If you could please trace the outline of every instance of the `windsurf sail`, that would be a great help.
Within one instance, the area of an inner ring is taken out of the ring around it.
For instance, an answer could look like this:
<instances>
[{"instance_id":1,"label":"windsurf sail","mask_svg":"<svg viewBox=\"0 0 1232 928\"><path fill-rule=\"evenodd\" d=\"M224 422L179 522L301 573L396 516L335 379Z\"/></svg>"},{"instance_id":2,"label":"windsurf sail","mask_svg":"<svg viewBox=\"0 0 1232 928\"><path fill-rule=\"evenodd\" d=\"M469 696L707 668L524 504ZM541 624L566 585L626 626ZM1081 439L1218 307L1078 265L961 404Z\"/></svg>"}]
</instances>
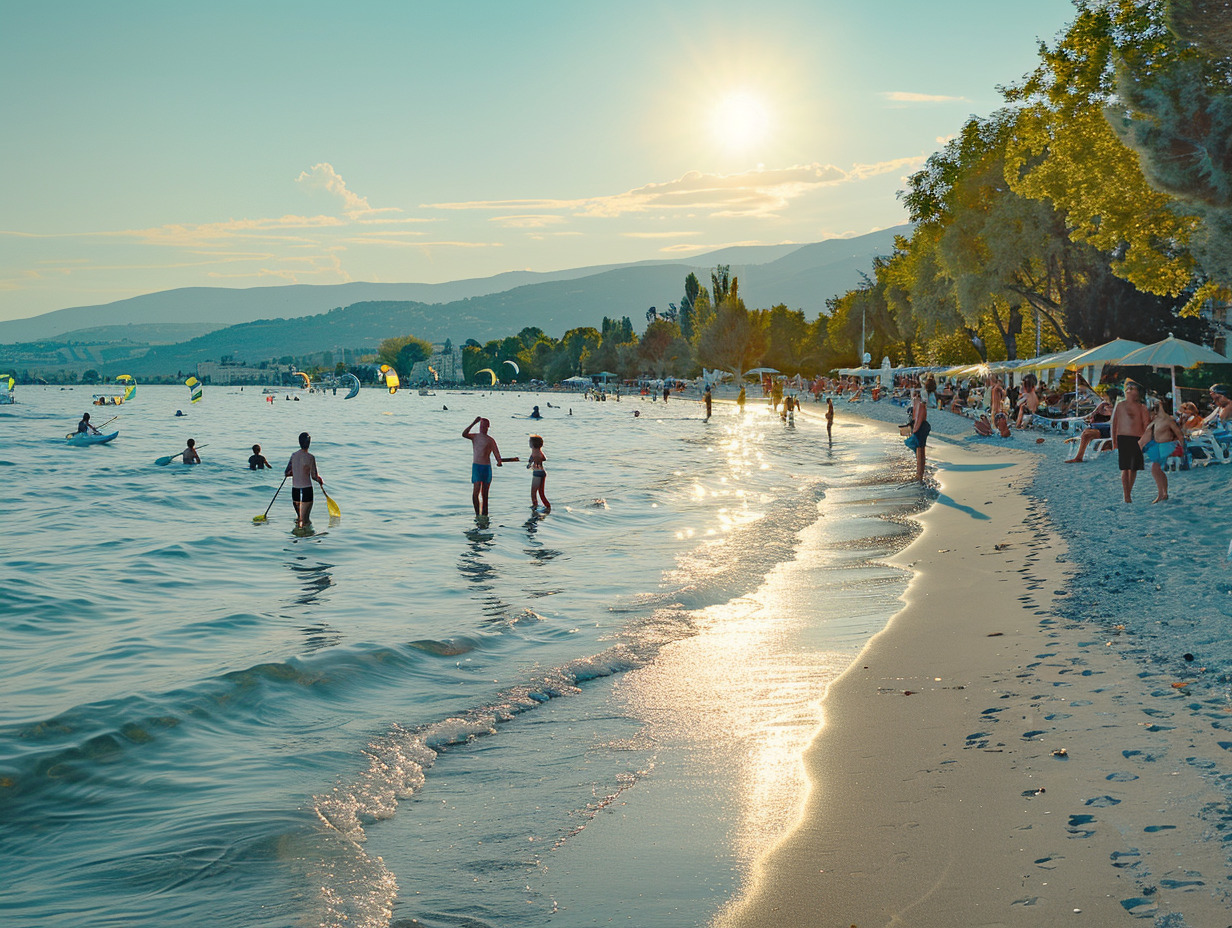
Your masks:
<instances>
[{"instance_id":1,"label":"windsurf sail","mask_svg":"<svg viewBox=\"0 0 1232 928\"><path fill-rule=\"evenodd\" d=\"M380 372L385 381L390 394L396 394L400 385L400 381L397 372L393 368L386 364L380 366Z\"/></svg>"},{"instance_id":2,"label":"windsurf sail","mask_svg":"<svg viewBox=\"0 0 1232 928\"><path fill-rule=\"evenodd\" d=\"M512 366L516 375L520 375L520 369L518 365L515 361L511 360L507 360L502 363Z\"/></svg>"},{"instance_id":3,"label":"windsurf sail","mask_svg":"<svg viewBox=\"0 0 1232 928\"><path fill-rule=\"evenodd\" d=\"M184 383L189 388L190 394L190 399L191 403L197 403L203 398L203 385L194 376L190 376Z\"/></svg>"},{"instance_id":4,"label":"windsurf sail","mask_svg":"<svg viewBox=\"0 0 1232 928\"><path fill-rule=\"evenodd\" d=\"M350 382L350 391L343 399L349 399L353 398L359 393L361 385L359 379L354 374L348 373L344 373L341 378L344 383Z\"/></svg>"},{"instance_id":5,"label":"windsurf sail","mask_svg":"<svg viewBox=\"0 0 1232 928\"><path fill-rule=\"evenodd\" d=\"M476 371L476 376L485 373L489 374L491 378L491 385L495 385L498 380L497 374L491 368L487 368Z\"/></svg>"},{"instance_id":6,"label":"windsurf sail","mask_svg":"<svg viewBox=\"0 0 1232 928\"><path fill-rule=\"evenodd\" d=\"M130 375L125 374L117 376L116 381L125 387L124 393L118 401L120 403L126 402L132 399L136 392L137 384Z\"/></svg>"}]
</instances>

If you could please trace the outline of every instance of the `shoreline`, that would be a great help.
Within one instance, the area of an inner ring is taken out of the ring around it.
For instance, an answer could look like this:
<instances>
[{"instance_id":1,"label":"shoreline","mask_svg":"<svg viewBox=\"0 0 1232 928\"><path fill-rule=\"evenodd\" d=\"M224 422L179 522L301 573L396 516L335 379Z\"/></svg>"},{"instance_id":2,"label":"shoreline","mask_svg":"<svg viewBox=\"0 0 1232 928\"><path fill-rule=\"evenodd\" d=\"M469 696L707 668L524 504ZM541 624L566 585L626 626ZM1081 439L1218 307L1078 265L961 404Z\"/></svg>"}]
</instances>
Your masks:
<instances>
[{"instance_id":1,"label":"shoreline","mask_svg":"<svg viewBox=\"0 0 1232 928\"><path fill-rule=\"evenodd\" d=\"M798 822L756 866L745 893L714 920L722 928L768 925L1049 925L1061 918L1098 926L1140 915L1166 919L1169 926L1227 924L1228 863L1219 841L1211 838L1213 810L1227 811L1226 796L1214 781L1227 757L1218 724L1202 728L1170 722L1193 697L1184 689L1141 679L1141 668L1118 653L1123 631L1068 620L1060 613L1064 595L1087 582L1052 522L1054 506L1031 491L1047 456L954 441L970 423L934 424L928 460L940 487L936 504L919 516L921 535L889 562L915 571L901 609L824 695L822 726L804 757L810 787ZM864 423L905 419L905 409L878 404L881 419L841 403L837 422L854 412Z\"/></svg>"}]
</instances>

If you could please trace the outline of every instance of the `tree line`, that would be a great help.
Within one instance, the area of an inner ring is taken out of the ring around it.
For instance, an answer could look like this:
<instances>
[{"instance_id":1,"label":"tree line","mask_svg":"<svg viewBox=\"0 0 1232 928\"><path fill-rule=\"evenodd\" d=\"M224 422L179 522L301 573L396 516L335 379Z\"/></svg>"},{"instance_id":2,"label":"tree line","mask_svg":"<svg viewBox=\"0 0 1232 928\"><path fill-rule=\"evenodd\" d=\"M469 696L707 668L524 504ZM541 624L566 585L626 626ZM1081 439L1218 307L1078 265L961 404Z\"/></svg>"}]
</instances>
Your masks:
<instances>
[{"instance_id":1,"label":"tree line","mask_svg":"<svg viewBox=\"0 0 1232 928\"><path fill-rule=\"evenodd\" d=\"M1017 84L1001 89L1006 105L990 115L970 117L942 150L931 156L900 193L914 226L911 235L897 238L893 253L877 260L861 285L830 301L830 345L852 360L863 323L870 353L911 365L1005 360L1078 346L1088 347L1119 337L1153 342L1169 334L1200 341L1223 335L1232 279L1232 17L1226 4L1201 0L1077 0L1075 18L1058 40L1040 45L1037 68Z\"/></svg>"}]
</instances>

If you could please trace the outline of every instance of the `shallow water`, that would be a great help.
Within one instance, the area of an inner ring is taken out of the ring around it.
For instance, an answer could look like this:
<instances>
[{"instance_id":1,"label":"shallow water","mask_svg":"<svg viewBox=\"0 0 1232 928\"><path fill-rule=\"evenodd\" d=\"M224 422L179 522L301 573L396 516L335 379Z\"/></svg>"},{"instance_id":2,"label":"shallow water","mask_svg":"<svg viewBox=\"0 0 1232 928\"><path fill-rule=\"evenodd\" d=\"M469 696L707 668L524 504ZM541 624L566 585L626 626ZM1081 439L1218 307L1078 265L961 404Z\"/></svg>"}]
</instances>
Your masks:
<instances>
[{"instance_id":1,"label":"shallow water","mask_svg":"<svg viewBox=\"0 0 1232 928\"><path fill-rule=\"evenodd\" d=\"M857 424L842 423L828 448L822 423L806 417L789 426L757 409L741 417L725 405L708 424L691 401L589 403L576 396L456 392L306 396L267 403L254 388L207 388L205 401L189 407L186 389L143 387L114 423L121 435L108 446L65 447L90 391L27 387L0 415L0 471L5 478L0 727L0 841L7 917L15 924L233 925L588 924L618 916L645 925L701 923L732 897L752 859L795 818L802 786L799 755L816 730L824 687L895 610L906 576L878 562L911 534L902 518L922 504L893 441ZM489 416L503 455L526 457L531 426L545 437L551 514L532 513L523 463L496 470L490 524L477 525L470 507L469 446L459 433L479 413ZM282 466L304 428L343 519L332 523L319 499L311 535L296 536L288 490L280 491L266 524L253 524L278 489ZM195 436L204 464L153 465ZM256 474L244 466L255 441L276 467ZM537 402L549 416L539 423L520 418Z\"/></svg>"}]
</instances>

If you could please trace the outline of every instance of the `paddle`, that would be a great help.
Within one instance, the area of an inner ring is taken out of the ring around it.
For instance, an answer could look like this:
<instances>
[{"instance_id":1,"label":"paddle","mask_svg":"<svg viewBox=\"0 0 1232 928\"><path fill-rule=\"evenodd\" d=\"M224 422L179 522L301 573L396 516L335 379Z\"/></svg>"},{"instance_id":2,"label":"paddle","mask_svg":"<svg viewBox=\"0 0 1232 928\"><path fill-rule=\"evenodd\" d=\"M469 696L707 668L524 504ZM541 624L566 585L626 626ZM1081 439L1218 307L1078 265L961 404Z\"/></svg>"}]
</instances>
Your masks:
<instances>
[{"instance_id":1,"label":"paddle","mask_svg":"<svg viewBox=\"0 0 1232 928\"><path fill-rule=\"evenodd\" d=\"M170 456L159 457L154 463L158 466L166 466L174 459L183 455L184 451L178 453ZM196 446L198 449L208 447L207 443L199 446Z\"/></svg>"},{"instance_id":2,"label":"paddle","mask_svg":"<svg viewBox=\"0 0 1232 928\"><path fill-rule=\"evenodd\" d=\"M329 516L333 518L341 518L341 514L340 507L329 495L322 484L321 489L326 498Z\"/></svg>"},{"instance_id":3,"label":"paddle","mask_svg":"<svg viewBox=\"0 0 1232 928\"><path fill-rule=\"evenodd\" d=\"M96 434L101 434L101 429L117 418L118 418L118 414L103 422L101 426L93 426L91 423L91 428L93 428ZM76 433L66 433L66 439L71 440Z\"/></svg>"},{"instance_id":4,"label":"paddle","mask_svg":"<svg viewBox=\"0 0 1232 928\"><path fill-rule=\"evenodd\" d=\"M253 523L262 523L266 521L268 514L287 479L286 474L284 477L279 487L276 491L269 505L263 514L253 517Z\"/></svg>"}]
</instances>

